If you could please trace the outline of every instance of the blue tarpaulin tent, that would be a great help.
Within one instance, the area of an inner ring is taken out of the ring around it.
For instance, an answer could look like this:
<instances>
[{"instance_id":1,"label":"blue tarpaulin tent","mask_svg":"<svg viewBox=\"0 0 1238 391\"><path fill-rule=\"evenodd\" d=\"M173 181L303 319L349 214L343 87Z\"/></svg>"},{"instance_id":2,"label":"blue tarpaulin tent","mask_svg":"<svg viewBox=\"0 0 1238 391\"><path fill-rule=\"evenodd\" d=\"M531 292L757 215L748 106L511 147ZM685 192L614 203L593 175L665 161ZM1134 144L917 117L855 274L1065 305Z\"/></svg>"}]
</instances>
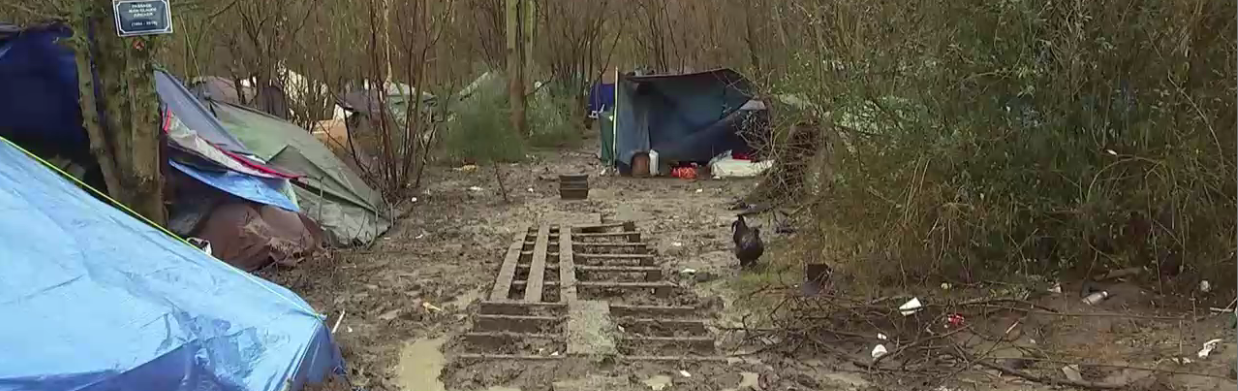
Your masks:
<instances>
[{"instance_id":1,"label":"blue tarpaulin tent","mask_svg":"<svg viewBox=\"0 0 1238 391\"><path fill-rule=\"evenodd\" d=\"M297 390L341 368L342 361L321 316L290 291L228 265L92 197L4 140L0 139L0 260L0 313L11 315L0 326L0 390Z\"/></svg>"},{"instance_id":2,"label":"blue tarpaulin tent","mask_svg":"<svg viewBox=\"0 0 1238 391\"><path fill-rule=\"evenodd\" d=\"M55 149L62 154L89 160L89 143L82 121L78 100L79 95L77 70L73 52L59 42L74 34L67 28L57 24L21 30L10 26L0 26L0 137L8 138L28 148ZM157 92L163 107L198 136L231 155L226 159L236 159L235 165L253 167L256 172L279 172L249 158L252 154L220 124L180 81L163 71L156 71L154 76ZM195 171L183 165L173 165L175 169L236 197L297 212L296 204L278 192L279 181L247 175L206 175L200 170Z\"/></svg>"},{"instance_id":3,"label":"blue tarpaulin tent","mask_svg":"<svg viewBox=\"0 0 1238 391\"><path fill-rule=\"evenodd\" d=\"M614 131L614 145L602 145L614 149L615 163L622 170L626 169L635 154L656 150L662 160L703 163L726 151L749 153L753 150L740 134L746 129L760 130L768 123L768 115L763 105L753 100L751 82L736 72L725 68L705 72L686 74L621 77L616 88Z\"/></svg>"}]
</instances>

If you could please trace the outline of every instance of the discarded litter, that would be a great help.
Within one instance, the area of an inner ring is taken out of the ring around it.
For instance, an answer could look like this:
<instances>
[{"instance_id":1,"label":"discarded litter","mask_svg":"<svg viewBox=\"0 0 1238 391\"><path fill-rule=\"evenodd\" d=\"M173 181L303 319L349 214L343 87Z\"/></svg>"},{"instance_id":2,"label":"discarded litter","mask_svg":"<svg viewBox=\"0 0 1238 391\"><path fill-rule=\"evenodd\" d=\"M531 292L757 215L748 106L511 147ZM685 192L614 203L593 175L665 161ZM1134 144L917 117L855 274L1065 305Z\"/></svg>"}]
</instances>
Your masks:
<instances>
[{"instance_id":1,"label":"discarded litter","mask_svg":"<svg viewBox=\"0 0 1238 391\"><path fill-rule=\"evenodd\" d=\"M1077 382L1084 380L1079 369L1078 365L1073 364L1062 367L1061 370L1069 380Z\"/></svg>"},{"instance_id":2,"label":"discarded litter","mask_svg":"<svg viewBox=\"0 0 1238 391\"><path fill-rule=\"evenodd\" d=\"M411 203L415 203L418 202L419 199L416 197L412 197L410 200Z\"/></svg>"},{"instance_id":3,"label":"discarded litter","mask_svg":"<svg viewBox=\"0 0 1238 391\"><path fill-rule=\"evenodd\" d=\"M527 188L527 192L531 193L535 192L534 188L530 187L531 188Z\"/></svg>"},{"instance_id":4,"label":"discarded litter","mask_svg":"<svg viewBox=\"0 0 1238 391\"><path fill-rule=\"evenodd\" d=\"M556 351L550 354L550 356L554 356L556 357L560 355L560 352Z\"/></svg>"},{"instance_id":5,"label":"discarded litter","mask_svg":"<svg viewBox=\"0 0 1238 391\"><path fill-rule=\"evenodd\" d=\"M697 193L701 193L705 190L701 189L696 189L695 192Z\"/></svg>"},{"instance_id":6,"label":"discarded litter","mask_svg":"<svg viewBox=\"0 0 1238 391\"><path fill-rule=\"evenodd\" d=\"M941 289L946 290L948 290L952 288L951 284L947 283L948 282L943 282L941 285Z\"/></svg>"},{"instance_id":7,"label":"discarded litter","mask_svg":"<svg viewBox=\"0 0 1238 391\"><path fill-rule=\"evenodd\" d=\"M459 167L458 167L453 170L467 172L474 171L478 168L476 165L468 164L470 165L466 165Z\"/></svg>"},{"instance_id":8,"label":"discarded litter","mask_svg":"<svg viewBox=\"0 0 1238 391\"><path fill-rule=\"evenodd\" d=\"M884 345L878 344L872 349L871 355L874 360L879 358L889 353Z\"/></svg>"},{"instance_id":9,"label":"discarded litter","mask_svg":"<svg viewBox=\"0 0 1238 391\"><path fill-rule=\"evenodd\" d=\"M1207 358L1221 341L1223 340L1219 339L1213 339L1204 343L1203 348L1197 353L1197 357L1201 359Z\"/></svg>"},{"instance_id":10,"label":"discarded litter","mask_svg":"<svg viewBox=\"0 0 1238 391\"><path fill-rule=\"evenodd\" d=\"M1055 285L1051 288L1048 291L1052 293L1058 294L1062 293L1062 289L1060 283L1055 283Z\"/></svg>"},{"instance_id":11,"label":"discarded litter","mask_svg":"<svg viewBox=\"0 0 1238 391\"><path fill-rule=\"evenodd\" d=\"M1210 282L1207 280L1201 280L1199 284L1199 289L1201 292L1206 293L1210 292L1211 288Z\"/></svg>"},{"instance_id":12,"label":"discarded litter","mask_svg":"<svg viewBox=\"0 0 1238 391\"><path fill-rule=\"evenodd\" d=\"M964 316L960 314L954 313L956 314L950 314L947 318L947 322L949 326L956 327L960 327L964 324L965 320Z\"/></svg>"},{"instance_id":13,"label":"discarded litter","mask_svg":"<svg viewBox=\"0 0 1238 391\"><path fill-rule=\"evenodd\" d=\"M899 307L900 312L904 316L909 316L917 312L922 309L922 304L918 298L913 298Z\"/></svg>"},{"instance_id":14,"label":"discarded litter","mask_svg":"<svg viewBox=\"0 0 1238 391\"><path fill-rule=\"evenodd\" d=\"M427 301L423 301L422 304L421 304L423 308L429 312L438 312L443 310Z\"/></svg>"},{"instance_id":15,"label":"discarded litter","mask_svg":"<svg viewBox=\"0 0 1238 391\"><path fill-rule=\"evenodd\" d=\"M191 237L185 240L189 243L193 245L208 255L212 255L212 250L211 243L207 240L199 238Z\"/></svg>"},{"instance_id":16,"label":"discarded litter","mask_svg":"<svg viewBox=\"0 0 1238 391\"><path fill-rule=\"evenodd\" d=\"M877 336L878 339L883 341L888 340L888 336L882 333L878 333Z\"/></svg>"},{"instance_id":17,"label":"discarded litter","mask_svg":"<svg viewBox=\"0 0 1238 391\"><path fill-rule=\"evenodd\" d=\"M685 370L680 370L679 373L681 376L686 377L691 377L692 375L688 372Z\"/></svg>"},{"instance_id":18,"label":"discarded litter","mask_svg":"<svg viewBox=\"0 0 1238 391\"><path fill-rule=\"evenodd\" d=\"M1110 294L1106 291L1096 291L1083 298L1082 301L1085 304L1090 305L1094 305L1110 297Z\"/></svg>"},{"instance_id":19,"label":"discarded litter","mask_svg":"<svg viewBox=\"0 0 1238 391\"><path fill-rule=\"evenodd\" d=\"M483 188L476 186L472 186L468 188L468 190L476 192L479 192L484 190Z\"/></svg>"},{"instance_id":20,"label":"discarded litter","mask_svg":"<svg viewBox=\"0 0 1238 391\"><path fill-rule=\"evenodd\" d=\"M673 242L672 245L674 247L682 247L683 245L683 243L681 242Z\"/></svg>"}]
</instances>

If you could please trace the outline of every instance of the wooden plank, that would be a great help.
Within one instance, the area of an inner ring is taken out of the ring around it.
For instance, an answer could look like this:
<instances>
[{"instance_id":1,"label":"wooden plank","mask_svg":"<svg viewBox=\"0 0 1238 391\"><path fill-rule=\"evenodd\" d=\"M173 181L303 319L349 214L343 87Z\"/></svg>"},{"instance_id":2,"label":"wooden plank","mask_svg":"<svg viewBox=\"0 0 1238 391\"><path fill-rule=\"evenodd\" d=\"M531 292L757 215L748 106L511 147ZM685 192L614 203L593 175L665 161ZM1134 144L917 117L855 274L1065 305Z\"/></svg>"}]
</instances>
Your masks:
<instances>
[{"instance_id":1,"label":"wooden plank","mask_svg":"<svg viewBox=\"0 0 1238 391\"><path fill-rule=\"evenodd\" d=\"M636 242L614 243L605 243L601 242L591 243L585 243L576 243L577 246L582 247L609 248L619 248L642 247L648 247L650 243L646 242Z\"/></svg>"},{"instance_id":2,"label":"wooden plank","mask_svg":"<svg viewBox=\"0 0 1238 391\"><path fill-rule=\"evenodd\" d=\"M549 332L563 319L559 317L547 316L527 316L505 315L477 315L474 324L474 329L481 331L508 331L534 333Z\"/></svg>"},{"instance_id":3,"label":"wooden plank","mask_svg":"<svg viewBox=\"0 0 1238 391\"><path fill-rule=\"evenodd\" d=\"M610 254L588 253L578 253L573 256L586 259L651 259L656 256L652 254Z\"/></svg>"},{"instance_id":4,"label":"wooden plank","mask_svg":"<svg viewBox=\"0 0 1238 391\"><path fill-rule=\"evenodd\" d=\"M668 287L672 288L677 286L675 284L668 282L634 282L612 281L579 281L575 284L579 287L602 288L606 288L649 289L661 288Z\"/></svg>"},{"instance_id":5,"label":"wooden plank","mask_svg":"<svg viewBox=\"0 0 1238 391\"><path fill-rule=\"evenodd\" d=\"M632 231L622 232L598 233L579 233L572 236L580 238L596 238L619 237L634 237L639 239L640 235L640 232Z\"/></svg>"},{"instance_id":6,"label":"wooden plank","mask_svg":"<svg viewBox=\"0 0 1238 391\"><path fill-rule=\"evenodd\" d=\"M625 261L634 260L639 261L639 265L650 266L655 264L655 254L608 254L586 253L573 254L574 256L583 260L602 260Z\"/></svg>"},{"instance_id":7,"label":"wooden plank","mask_svg":"<svg viewBox=\"0 0 1238 391\"><path fill-rule=\"evenodd\" d=\"M617 318L615 322L623 326L630 332L635 332L639 334L654 335L661 329L673 335L675 331L684 331L696 334L703 334L708 333L708 321L699 319L668 319L646 318Z\"/></svg>"},{"instance_id":8,"label":"wooden plank","mask_svg":"<svg viewBox=\"0 0 1238 391\"><path fill-rule=\"evenodd\" d=\"M528 226L522 226L516 236L516 241L510 245L500 269L490 297L491 301L503 301L508 300L508 296L511 288L511 284L516 271L516 267L519 262L522 239L526 236L528 230Z\"/></svg>"},{"instance_id":9,"label":"wooden plank","mask_svg":"<svg viewBox=\"0 0 1238 391\"><path fill-rule=\"evenodd\" d=\"M665 362L727 362L729 357L723 356L620 356L618 360L631 362L638 361Z\"/></svg>"},{"instance_id":10,"label":"wooden plank","mask_svg":"<svg viewBox=\"0 0 1238 391\"><path fill-rule=\"evenodd\" d=\"M691 316L695 314L697 310L695 307L687 306L672 306L638 305L613 304L609 307L613 316L617 317L640 316Z\"/></svg>"},{"instance_id":11,"label":"wooden plank","mask_svg":"<svg viewBox=\"0 0 1238 391\"><path fill-rule=\"evenodd\" d=\"M512 286L519 287L527 287L530 281L527 280L512 280ZM543 281L543 288L559 287L559 283L556 281ZM524 301L530 303L535 303L537 302L532 302Z\"/></svg>"},{"instance_id":12,"label":"wooden plank","mask_svg":"<svg viewBox=\"0 0 1238 391\"><path fill-rule=\"evenodd\" d=\"M620 222L618 223L612 223L591 225L573 226L572 229L573 232L586 233L590 233L595 232L609 228L617 228L624 227L626 223Z\"/></svg>"},{"instance_id":13,"label":"wooden plank","mask_svg":"<svg viewBox=\"0 0 1238 391\"><path fill-rule=\"evenodd\" d=\"M532 256L532 260L525 291L524 301L529 302L540 302L542 298L542 294L550 229L550 225L542 224L538 230Z\"/></svg>"},{"instance_id":14,"label":"wooden plank","mask_svg":"<svg viewBox=\"0 0 1238 391\"><path fill-rule=\"evenodd\" d=\"M560 301L567 303L575 302L577 299L577 293L574 259L573 236L572 229L561 230L559 241L559 276Z\"/></svg>"},{"instance_id":15,"label":"wooden plank","mask_svg":"<svg viewBox=\"0 0 1238 391\"><path fill-rule=\"evenodd\" d=\"M673 347L685 347L689 350L696 353L711 353L715 351L714 339L711 337L672 337L650 336L622 336L622 343L629 346L636 344L643 345L652 345L664 348Z\"/></svg>"},{"instance_id":16,"label":"wooden plank","mask_svg":"<svg viewBox=\"0 0 1238 391\"><path fill-rule=\"evenodd\" d=\"M647 281L656 281L662 279L662 268L654 266L599 266L583 265L575 267L578 270L584 272L619 273L644 273Z\"/></svg>"},{"instance_id":17,"label":"wooden plank","mask_svg":"<svg viewBox=\"0 0 1238 391\"><path fill-rule=\"evenodd\" d=\"M485 354L465 353L457 356L457 358L465 360L509 360L550 361L559 360L565 358L565 355L555 356L514 355L508 354Z\"/></svg>"},{"instance_id":18,"label":"wooden plank","mask_svg":"<svg viewBox=\"0 0 1238 391\"><path fill-rule=\"evenodd\" d=\"M552 313L565 311L566 307L563 303L552 303L548 302L536 303L530 303L507 301L487 301L480 301L480 305L479 314L485 314L508 315L530 315L540 313Z\"/></svg>"},{"instance_id":19,"label":"wooden plank","mask_svg":"<svg viewBox=\"0 0 1238 391\"><path fill-rule=\"evenodd\" d=\"M463 337L468 343L479 345L499 345L512 342L526 340L561 340L565 338L560 334L531 333L493 332L470 332L463 335Z\"/></svg>"},{"instance_id":20,"label":"wooden plank","mask_svg":"<svg viewBox=\"0 0 1238 391\"><path fill-rule=\"evenodd\" d=\"M670 292L676 285L669 282L614 282L584 281L579 281L575 284L580 288L607 288L630 289L654 289L657 297L665 297L669 296Z\"/></svg>"},{"instance_id":21,"label":"wooden plank","mask_svg":"<svg viewBox=\"0 0 1238 391\"><path fill-rule=\"evenodd\" d=\"M580 271L591 272L629 272L638 273L659 272L663 269L659 267L653 266L588 266L582 265L575 268Z\"/></svg>"},{"instance_id":22,"label":"wooden plank","mask_svg":"<svg viewBox=\"0 0 1238 391\"><path fill-rule=\"evenodd\" d=\"M527 256L532 257L534 254L534 252L530 250L531 251L522 251L521 254L523 256ZM559 256L557 252L551 252L547 251L547 257L554 258Z\"/></svg>"}]
</instances>

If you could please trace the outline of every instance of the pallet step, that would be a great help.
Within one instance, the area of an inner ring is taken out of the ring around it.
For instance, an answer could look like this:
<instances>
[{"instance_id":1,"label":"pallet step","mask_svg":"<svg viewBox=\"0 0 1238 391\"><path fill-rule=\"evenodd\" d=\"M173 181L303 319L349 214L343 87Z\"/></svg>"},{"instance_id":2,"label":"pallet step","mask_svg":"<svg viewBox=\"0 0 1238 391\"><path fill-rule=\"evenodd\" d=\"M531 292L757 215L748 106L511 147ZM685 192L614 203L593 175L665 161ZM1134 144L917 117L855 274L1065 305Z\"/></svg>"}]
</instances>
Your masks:
<instances>
[{"instance_id":1,"label":"pallet step","mask_svg":"<svg viewBox=\"0 0 1238 391\"><path fill-rule=\"evenodd\" d=\"M474 329L481 331L501 331L534 333L543 332L554 329L563 322L564 318L553 316L504 315L476 315L474 323Z\"/></svg>"},{"instance_id":2,"label":"pallet step","mask_svg":"<svg viewBox=\"0 0 1238 391\"><path fill-rule=\"evenodd\" d=\"M651 318L616 318L614 322L628 329L628 331L646 335L655 334L649 331L656 328L664 328L668 332L683 331L695 334L705 334L709 332L708 327L709 321L698 319L673 319Z\"/></svg>"},{"instance_id":3,"label":"pallet step","mask_svg":"<svg viewBox=\"0 0 1238 391\"><path fill-rule=\"evenodd\" d=\"M561 340L565 337L559 334L539 333L494 332L469 332L462 336L466 342L479 345L500 344L524 340Z\"/></svg>"},{"instance_id":4,"label":"pallet step","mask_svg":"<svg viewBox=\"0 0 1238 391\"><path fill-rule=\"evenodd\" d=\"M610 309L611 315L616 318L629 317L670 317L677 316L684 317L696 314L697 308L689 306L667 306L645 305L611 304Z\"/></svg>"},{"instance_id":5,"label":"pallet step","mask_svg":"<svg viewBox=\"0 0 1238 391\"><path fill-rule=\"evenodd\" d=\"M501 301L495 301L487 300L480 302L480 308L479 313L493 315L530 315L536 313L561 313L566 312L566 303L544 302Z\"/></svg>"},{"instance_id":6,"label":"pallet step","mask_svg":"<svg viewBox=\"0 0 1238 391\"><path fill-rule=\"evenodd\" d=\"M635 336L625 335L620 338L623 344L631 346L632 344L653 345L660 347L682 347L697 353L712 353L715 351L714 340L712 337L672 337L650 336Z\"/></svg>"}]
</instances>

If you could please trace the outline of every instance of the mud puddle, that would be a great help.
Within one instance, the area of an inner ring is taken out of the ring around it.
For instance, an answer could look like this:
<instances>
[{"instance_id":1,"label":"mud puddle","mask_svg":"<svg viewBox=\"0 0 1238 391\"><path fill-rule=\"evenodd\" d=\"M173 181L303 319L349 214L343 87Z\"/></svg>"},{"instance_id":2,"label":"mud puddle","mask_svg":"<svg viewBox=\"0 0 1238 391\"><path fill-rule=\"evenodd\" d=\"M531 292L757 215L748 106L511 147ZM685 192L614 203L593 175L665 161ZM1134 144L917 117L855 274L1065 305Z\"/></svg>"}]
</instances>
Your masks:
<instances>
[{"instance_id":1,"label":"mud puddle","mask_svg":"<svg viewBox=\"0 0 1238 391\"><path fill-rule=\"evenodd\" d=\"M397 371L397 382L401 389L406 390L429 391L445 391L445 385L438 379L446 361L441 349L442 345L446 342L446 337L432 339L421 339L408 342L401 351Z\"/></svg>"}]
</instances>

